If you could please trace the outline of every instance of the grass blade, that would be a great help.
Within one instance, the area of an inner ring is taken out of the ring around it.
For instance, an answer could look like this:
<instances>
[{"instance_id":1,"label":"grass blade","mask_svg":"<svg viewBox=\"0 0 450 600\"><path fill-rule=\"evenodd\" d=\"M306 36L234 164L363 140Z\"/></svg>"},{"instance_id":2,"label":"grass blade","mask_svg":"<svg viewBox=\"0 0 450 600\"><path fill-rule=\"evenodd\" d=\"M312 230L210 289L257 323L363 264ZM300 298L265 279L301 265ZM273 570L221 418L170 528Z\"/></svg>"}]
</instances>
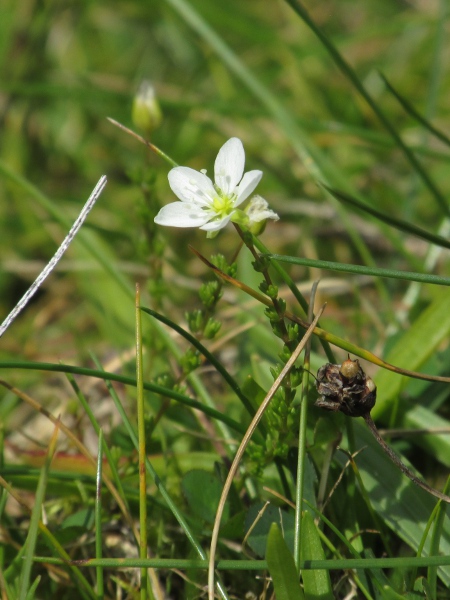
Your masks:
<instances>
[{"instance_id":1,"label":"grass blade","mask_svg":"<svg viewBox=\"0 0 450 600\"><path fill-rule=\"evenodd\" d=\"M443 535L445 523L446 510L446 506L443 502L438 507L438 512L434 524L431 541L430 555L439 555L440 551L440 541ZM437 598L437 578L438 570L436 566L428 567L427 579L433 598ZM450 490L450 479L449 477L444 491Z\"/></svg>"},{"instance_id":2,"label":"grass blade","mask_svg":"<svg viewBox=\"0 0 450 600\"><path fill-rule=\"evenodd\" d=\"M285 541L282 536L277 524L273 523L270 529L267 542L266 558L273 584L277 600L304 600L305 597L299 583L299 578L293 557L288 548Z\"/></svg>"},{"instance_id":3,"label":"grass blade","mask_svg":"<svg viewBox=\"0 0 450 600\"><path fill-rule=\"evenodd\" d=\"M373 216L377 219L399 230L410 234L421 239L423 239L435 245L450 249L450 242L446 238L430 233L419 227L396 218L382 213L344 192L329 187L329 186L322 184L330 193L340 201Z\"/></svg>"},{"instance_id":4,"label":"grass blade","mask_svg":"<svg viewBox=\"0 0 450 600\"><path fill-rule=\"evenodd\" d=\"M144 399L143 374L142 333L140 302L140 292L139 285L136 285L135 317L136 321L136 368L137 390L137 409L138 431L139 478L139 520L140 526L139 549L139 555L141 559L147 558L147 503L146 468L145 469L146 449L145 414ZM147 572L145 568L141 568L140 577L140 596L141 600L146 600L147 596Z\"/></svg>"},{"instance_id":5,"label":"grass blade","mask_svg":"<svg viewBox=\"0 0 450 600\"><path fill-rule=\"evenodd\" d=\"M24 561L20 577L20 584L18 596L18 600L26 600L29 589L29 583L33 561L34 550L36 546L42 507L44 500L48 473L54 453L56 449L56 444L59 431L59 420L55 426L53 434L49 444L47 456L40 475L31 516L29 529L26 541L26 551L24 557Z\"/></svg>"},{"instance_id":6,"label":"grass blade","mask_svg":"<svg viewBox=\"0 0 450 600\"><path fill-rule=\"evenodd\" d=\"M98 442L98 454L97 467L96 486L95 509L95 555L97 559L102 559L102 479L103 457L103 430L100 428ZM104 579L103 575L104 571L102 567L98 566L96 569L97 581L96 592L99 600L104 597Z\"/></svg>"},{"instance_id":7,"label":"grass blade","mask_svg":"<svg viewBox=\"0 0 450 600\"><path fill-rule=\"evenodd\" d=\"M322 600L333 600L333 594L329 572L322 570L317 570L302 570L302 579L304 586L304 594L306 600L313 600L319 598ZM325 556L316 525L309 511L305 511L302 520L302 541L301 539L302 560L324 560Z\"/></svg>"},{"instance_id":8,"label":"grass blade","mask_svg":"<svg viewBox=\"0 0 450 600\"><path fill-rule=\"evenodd\" d=\"M338 67L349 80L357 91L365 100L394 140L418 175L429 190L441 211L446 215L450 215L450 210L447 200L434 183L415 156L414 154L403 141L393 125L377 103L373 99L367 91L355 72L339 52L331 41L315 23L299 0L286 0L286 1L314 33L329 53Z\"/></svg>"},{"instance_id":9,"label":"grass blade","mask_svg":"<svg viewBox=\"0 0 450 600\"><path fill-rule=\"evenodd\" d=\"M423 126L433 135L445 144L450 146L450 138L445 135L442 131L436 128L423 116L417 111L409 101L396 90L383 73L379 72L380 76L389 90L395 97L407 113L412 116L415 120Z\"/></svg>"},{"instance_id":10,"label":"grass blade","mask_svg":"<svg viewBox=\"0 0 450 600\"><path fill-rule=\"evenodd\" d=\"M450 286L450 278L433 275L390 269L369 267L335 262L274 254L269 255L271 259L292 264L308 266L314 268L327 269L332 271L343 272L360 275L364 275L410 281L439 285Z\"/></svg>"}]
</instances>

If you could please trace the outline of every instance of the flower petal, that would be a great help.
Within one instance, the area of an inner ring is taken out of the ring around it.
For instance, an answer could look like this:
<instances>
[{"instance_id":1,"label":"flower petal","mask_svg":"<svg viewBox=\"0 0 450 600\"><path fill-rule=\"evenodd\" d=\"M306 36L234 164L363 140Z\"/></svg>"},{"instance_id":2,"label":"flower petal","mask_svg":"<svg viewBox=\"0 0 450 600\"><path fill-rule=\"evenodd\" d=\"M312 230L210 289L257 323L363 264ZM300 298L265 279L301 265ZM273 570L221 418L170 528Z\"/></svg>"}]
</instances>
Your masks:
<instances>
[{"instance_id":1,"label":"flower petal","mask_svg":"<svg viewBox=\"0 0 450 600\"><path fill-rule=\"evenodd\" d=\"M268 204L266 200L258 195L252 198L245 211L248 217L249 221L249 227L256 223L259 223L266 220L271 219L277 221L279 220L279 216L275 212L270 209Z\"/></svg>"},{"instance_id":2,"label":"flower petal","mask_svg":"<svg viewBox=\"0 0 450 600\"><path fill-rule=\"evenodd\" d=\"M237 199L234 205L239 206L254 190L261 179L263 174L262 171L256 170L252 170L254 171L247 172L242 179L241 183L237 187L236 191Z\"/></svg>"},{"instance_id":3,"label":"flower petal","mask_svg":"<svg viewBox=\"0 0 450 600\"><path fill-rule=\"evenodd\" d=\"M204 174L188 167L175 167L168 174L169 185L177 197L183 202L194 203L200 206L210 205L216 193L211 179Z\"/></svg>"},{"instance_id":4,"label":"flower petal","mask_svg":"<svg viewBox=\"0 0 450 600\"><path fill-rule=\"evenodd\" d=\"M223 228L227 225L231 218L233 213L232 213L219 220L214 220L209 222L204 225L201 226L200 229L211 232L213 231L217 231Z\"/></svg>"},{"instance_id":5,"label":"flower petal","mask_svg":"<svg viewBox=\"0 0 450 600\"><path fill-rule=\"evenodd\" d=\"M237 138L231 138L220 149L215 162L214 173L215 183L225 195L229 195L233 193L243 174L245 162L245 152L241 140Z\"/></svg>"},{"instance_id":6,"label":"flower petal","mask_svg":"<svg viewBox=\"0 0 450 600\"><path fill-rule=\"evenodd\" d=\"M211 218L211 214L196 205L185 202L174 202L162 207L154 219L154 222L160 225L178 227L198 227L204 225Z\"/></svg>"}]
</instances>

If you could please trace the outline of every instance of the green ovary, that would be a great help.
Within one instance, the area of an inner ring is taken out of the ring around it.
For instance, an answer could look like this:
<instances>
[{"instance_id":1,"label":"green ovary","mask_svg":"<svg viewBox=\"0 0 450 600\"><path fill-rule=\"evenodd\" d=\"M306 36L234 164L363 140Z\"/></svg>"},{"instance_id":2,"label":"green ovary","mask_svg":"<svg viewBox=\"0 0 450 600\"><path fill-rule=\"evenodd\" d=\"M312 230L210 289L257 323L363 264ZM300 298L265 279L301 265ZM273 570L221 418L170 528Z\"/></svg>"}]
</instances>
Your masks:
<instances>
[{"instance_id":1,"label":"green ovary","mask_svg":"<svg viewBox=\"0 0 450 600\"><path fill-rule=\"evenodd\" d=\"M233 211L235 199L234 195L230 197L226 196L222 196L218 195L214 199L212 203L212 208L218 217L222 218L228 215Z\"/></svg>"}]
</instances>

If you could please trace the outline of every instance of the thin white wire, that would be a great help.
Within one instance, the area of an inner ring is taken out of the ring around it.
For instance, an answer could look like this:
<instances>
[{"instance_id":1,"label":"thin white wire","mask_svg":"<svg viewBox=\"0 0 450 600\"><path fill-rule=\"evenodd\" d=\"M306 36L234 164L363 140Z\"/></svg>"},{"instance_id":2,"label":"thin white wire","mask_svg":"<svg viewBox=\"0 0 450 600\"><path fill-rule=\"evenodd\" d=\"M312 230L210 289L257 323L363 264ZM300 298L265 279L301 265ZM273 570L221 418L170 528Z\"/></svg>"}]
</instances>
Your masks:
<instances>
[{"instance_id":1,"label":"thin white wire","mask_svg":"<svg viewBox=\"0 0 450 600\"><path fill-rule=\"evenodd\" d=\"M55 254L13 309L4 320L0 327L0 338L18 315L28 303L40 286L51 272L59 261L82 225L106 185L107 177L103 175L99 180L69 232L59 247Z\"/></svg>"}]
</instances>

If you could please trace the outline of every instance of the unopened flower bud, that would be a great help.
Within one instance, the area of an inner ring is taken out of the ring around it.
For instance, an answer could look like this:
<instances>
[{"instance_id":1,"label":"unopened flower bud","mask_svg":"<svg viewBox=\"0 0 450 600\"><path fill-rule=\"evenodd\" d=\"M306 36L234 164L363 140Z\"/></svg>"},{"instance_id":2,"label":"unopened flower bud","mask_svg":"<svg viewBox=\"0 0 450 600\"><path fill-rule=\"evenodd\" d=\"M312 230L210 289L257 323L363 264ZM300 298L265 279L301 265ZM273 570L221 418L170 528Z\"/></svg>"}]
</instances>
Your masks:
<instances>
[{"instance_id":1,"label":"unopened flower bud","mask_svg":"<svg viewBox=\"0 0 450 600\"><path fill-rule=\"evenodd\" d=\"M279 216L275 212L270 209L266 200L260 196L258 194L252 198L245 211L248 218L248 229L256 236L260 235L264 230L268 219L279 220Z\"/></svg>"},{"instance_id":2,"label":"unopened flower bud","mask_svg":"<svg viewBox=\"0 0 450 600\"><path fill-rule=\"evenodd\" d=\"M132 111L132 119L135 126L142 130L145 134L150 135L160 124L162 120L162 113L155 92L153 85L145 79L141 84L138 91L133 100Z\"/></svg>"}]
</instances>

